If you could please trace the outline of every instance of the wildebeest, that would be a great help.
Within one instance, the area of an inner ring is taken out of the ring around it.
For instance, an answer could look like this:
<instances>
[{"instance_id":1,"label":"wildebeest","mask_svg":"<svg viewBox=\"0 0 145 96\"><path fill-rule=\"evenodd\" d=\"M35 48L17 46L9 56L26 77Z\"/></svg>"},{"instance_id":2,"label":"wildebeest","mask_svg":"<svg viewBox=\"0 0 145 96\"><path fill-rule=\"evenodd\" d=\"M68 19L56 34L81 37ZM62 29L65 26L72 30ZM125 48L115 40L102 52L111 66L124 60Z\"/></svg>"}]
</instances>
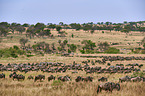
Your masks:
<instances>
[{"instance_id":1,"label":"wildebeest","mask_svg":"<svg viewBox=\"0 0 145 96\"><path fill-rule=\"evenodd\" d=\"M19 81L20 79L24 80L25 78L26 77L21 74L13 74L13 80L16 79Z\"/></svg>"},{"instance_id":2,"label":"wildebeest","mask_svg":"<svg viewBox=\"0 0 145 96\"><path fill-rule=\"evenodd\" d=\"M29 75L27 79L30 79L28 80L33 79L33 76L30 75L30 77Z\"/></svg>"},{"instance_id":3,"label":"wildebeest","mask_svg":"<svg viewBox=\"0 0 145 96\"><path fill-rule=\"evenodd\" d=\"M39 76L35 76L35 78L34 82L38 81L36 80L40 80L40 81L45 79L45 75L37 75Z\"/></svg>"},{"instance_id":4,"label":"wildebeest","mask_svg":"<svg viewBox=\"0 0 145 96\"><path fill-rule=\"evenodd\" d=\"M93 77L87 76L89 77L83 78L82 77L82 81L91 81L92 82L93 81Z\"/></svg>"},{"instance_id":5,"label":"wildebeest","mask_svg":"<svg viewBox=\"0 0 145 96\"><path fill-rule=\"evenodd\" d=\"M134 77L130 79L132 80L130 81L136 82L140 82L142 80L143 82L143 78L139 77Z\"/></svg>"},{"instance_id":6,"label":"wildebeest","mask_svg":"<svg viewBox=\"0 0 145 96\"><path fill-rule=\"evenodd\" d=\"M59 75L58 80L64 81L62 82L66 81L70 81L72 79L68 76L60 76Z\"/></svg>"},{"instance_id":7,"label":"wildebeest","mask_svg":"<svg viewBox=\"0 0 145 96\"><path fill-rule=\"evenodd\" d=\"M97 93L102 91L103 90L112 92L114 90L112 89L117 89L119 92L120 88L120 84L118 83L114 84L116 83L110 82L105 83L100 85L98 85Z\"/></svg>"},{"instance_id":8,"label":"wildebeest","mask_svg":"<svg viewBox=\"0 0 145 96\"><path fill-rule=\"evenodd\" d=\"M5 74L1 73L3 74L0 74L0 78L5 78Z\"/></svg>"},{"instance_id":9,"label":"wildebeest","mask_svg":"<svg viewBox=\"0 0 145 96\"><path fill-rule=\"evenodd\" d=\"M103 81L101 82L107 81L107 78L103 77L102 77L97 80L99 81Z\"/></svg>"},{"instance_id":10,"label":"wildebeest","mask_svg":"<svg viewBox=\"0 0 145 96\"><path fill-rule=\"evenodd\" d=\"M78 77L74 80L77 82L82 81L82 77L80 76L76 76Z\"/></svg>"},{"instance_id":11,"label":"wildebeest","mask_svg":"<svg viewBox=\"0 0 145 96\"><path fill-rule=\"evenodd\" d=\"M54 79L55 81L55 76L52 75L48 77L48 81L53 80Z\"/></svg>"},{"instance_id":12,"label":"wildebeest","mask_svg":"<svg viewBox=\"0 0 145 96\"><path fill-rule=\"evenodd\" d=\"M9 77L10 78L12 78L15 73L16 75L16 72L14 72L10 74Z\"/></svg>"},{"instance_id":13,"label":"wildebeest","mask_svg":"<svg viewBox=\"0 0 145 96\"><path fill-rule=\"evenodd\" d=\"M130 81L131 79L131 77L127 76L119 78L119 82L121 82Z\"/></svg>"}]
</instances>

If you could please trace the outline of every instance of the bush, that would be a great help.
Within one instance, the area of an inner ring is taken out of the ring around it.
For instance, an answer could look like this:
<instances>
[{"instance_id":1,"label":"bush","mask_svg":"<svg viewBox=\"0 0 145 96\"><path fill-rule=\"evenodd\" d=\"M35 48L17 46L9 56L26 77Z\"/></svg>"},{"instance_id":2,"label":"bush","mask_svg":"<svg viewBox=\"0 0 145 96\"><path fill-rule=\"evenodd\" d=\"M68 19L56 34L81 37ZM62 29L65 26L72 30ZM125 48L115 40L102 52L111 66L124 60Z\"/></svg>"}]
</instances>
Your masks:
<instances>
[{"instance_id":1,"label":"bush","mask_svg":"<svg viewBox=\"0 0 145 96\"><path fill-rule=\"evenodd\" d=\"M105 53L113 54L117 54L120 53L120 50L113 47L109 47L109 49L105 50Z\"/></svg>"},{"instance_id":2,"label":"bush","mask_svg":"<svg viewBox=\"0 0 145 96\"><path fill-rule=\"evenodd\" d=\"M91 54L89 53L93 54L95 52L92 50L87 49L86 52L86 54Z\"/></svg>"},{"instance_id":3,"label":"bush","mask_svg":"<svg viewBox=\"0 0 145 96\"><path fill-rule=\"evenodd\" d=\"M71 53L70 49L68 49L68 53Z\"/></svg>"},{"instance_id":4,"label":"bush","mask_svg":"<svg viewBox=\"0 0 145 96\"><path fill-rule=\"evenodd\" d=\"M5 49L1 49L0 52L0 57L8 58L9 57L17 58L19 54L20 55L26 54L25 53L25 51L19 49L19 47L15 46L13 46L13 49L11 46L8 50L8 48Z\"/></svg>"},{"instance_id":5,"label":"bush","mask_svg":"<svg viewBox=\"0 0 145 96\"><path fill-rule=\"evenodd\" d=\"M34 56L36 55L27 55L25 56L30 57Z\"/></svg>"},{"instance_id":6,"label":"bush","mask_svg":"<svg viewBox=\"0 0 145 96\"><path fill-rule=\"evenodd\" d=\"M63 81L58 80L54 80L52 84L50 85L55 86L59 86L63 85L62 82Z\"/></svg>"},{"instance_id":7,"label":"bush","mask_svg":"<svg viewBox=\"0 0 145 96\"><path fill-rule=\"evenodd\" d=\"M143 51L140 53L145 54L145 50L141 50Z\"/></svg>"},{"instance_id":8,"label":"bush","mask_svg":"<svg viewBox=\"0 0 145 96\"><path fill-rule=\"evenodd\" d=\"M83 54L85 54L85 50L81 50L79 51Z\"/></svg>"},{"instance_id":9,"label":"bush","mask_svg":"<svg viewBox=\"0 0 145 96\"><path fill-rule=\"evenodd\" d=\"M12 47L17 50L19 50L19 47L15 45Z\"/></svg>"}]
</instances>

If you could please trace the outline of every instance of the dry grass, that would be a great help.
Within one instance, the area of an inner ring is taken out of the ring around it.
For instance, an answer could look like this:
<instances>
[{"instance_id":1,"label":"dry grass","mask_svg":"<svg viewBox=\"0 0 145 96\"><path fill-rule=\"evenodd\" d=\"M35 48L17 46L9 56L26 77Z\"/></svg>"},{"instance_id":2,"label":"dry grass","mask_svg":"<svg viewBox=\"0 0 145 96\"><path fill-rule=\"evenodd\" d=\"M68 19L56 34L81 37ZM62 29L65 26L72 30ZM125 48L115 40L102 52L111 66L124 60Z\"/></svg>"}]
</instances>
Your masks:
<instances>
[{"instance_id":1,"label":"dry grass","mask_svg":"<svg viewBox=\"0 0 145 96\"><path fill-rule=\"evenodd\" d=\"M92 82L81 82L77 83L73 81L69 82L63 82L59 84L61 85L53 85L53 81L47 82L49 81L39 82L39 81L34 83L32 80L28 81L28 80L17 82L19 81L15 81L9 79L5 80L1 80L0 83L0 95L3 96L43 96L41 95L46 96L99 96L97 95L102 96L144 96L145 92L145 83L143 82L138 82L134 83L130 82L126 83L126 82L121 84L121 91L113 90L112 94L111 92L102 91L102 92L98 94L96 93L97 85L100 84L100 83L96 81Z\"/></svg>"},{"instance_id":2,"label":"dry grass","mask_svg":"<svg viewBox=\"0 0 145 96\"><path fill-rule=\"evenodd\" d=\"M46 38L47 39L42 38L38 38L34 37L36 38L29 40L31 41L26 44L26 45L28 44L32 45L35 44L34 41L39 42L44 41L51 44L51 43L55 43L56 46L58 46L58 42L56 42L60 39L63 40L67 39L71 45L73 42L74 44L81 45L81 41L84 40L91 40L97 44L101 42L103 42L107 41L109 43L113 42L118 43L119 43L119 45L114 47L119 48L135 48L140 46L136 43L139 42L145 37L145 34L138 32L130 32L129 34L121 33L123 32L110 31L112 32L104 30L105 33L102 33L102 31L98 31L98 30L94 32L94 34L89 33L91 32L84 32L83 30L77 31L70 29L66 29L68 30L63 30L67 32L67 36L65 37L57 37L57 35L58 35L56 30L52 30L51 32L54 36L55 37L54 39ZM25 31L22 35L16 34L12 34L7 37L4 37L2 43L0 43L1 48L13 47L11 46L15 45L20 46L19 41L19 39L23 37L24 39L25 37ZM74 38L71 38L71 35L74 34ZM13 36L12 40L11 38L10 40L10 36ZM128 45L129 42L132 45Z\"/></svg>"},{"instance_id":3,"label":"dry grass","mask_svg":"<svg viewBox=\"0 0 145 96\"><path fill-rule=\"evenodd\" d=\"M31 75L35 76L39 74L43 74L47 77L51 75L53 75L57 77L67 75L71 76L72 80L72 81L60 83L60 86L55 86L52 81L49 82L46 80L42 82L35 82L31 79L30 81L26 79L23 81L19 81L19 82L16 80L14 81L8 77L11 72L2 72L6 74L6 79L0 79L0 96L99 96L144 96L145 92L145 83L141 82L137 82L135 83L131 82L125 83L121 83L121 90L119 91L113 90L113 92L112 93L103 91L97 95L96 90L98 84L102 83L103 82L98 82L98 78L102 77L102 76L106 77L112 82L118 82L118 78L121 77L125 76L126 74L99 74L95 73L91 74L87 74L83 71L79 71L78 74L71 74L71 71L67 71L66 73L51 73L33 72L29 72L26 74L19 72L17 73L20 74L24 74L26 78L30 75ZM57 46L57 42L60 38L62 40L67 39L71 45L73 42L74 44L81 45L81 41L84 40L91 40L97 44L100 42L102 42L106 41L110 43L110 42L118 43L121 44L113 47L120 48L131 48L142 47L137 44L137 42L140 42L145 36L145 34L144 34L137 32L131 32L131 33L127 35L124 33L112 31L113 32L106 31L103 34L102 31L95 31L94 35L89 33L90 32L85 32L81 30L79 31L65 30L68 34L67 33L67 37L57 37L57 33L54 29L51 33L55 35L55 39L45 38L47 39L41 38L35 38L30 40L26 45L29 44L33 45L35 40L37 42L44 41L48 43L55 43L56 47ZM92 60L101 59L99 58L90 58L76 57L84 54L80 54L77 50L77 53L73 56L75 57L61 57L60 55L54 54L49 54L42 56L35 56L31 57L21 56L17 58L2 58L0 59L0 63L4 64L13 63L27 63L52 62L61 62L66 64L70 64L74 61L81 64L82 61L88 59ZM19 41L20 38L25 37L25 33L21 35L16 34L14 36L13 34L9 36L9 37L4 37L2 43L0 43L0 49L2 48L6 48L11 47L14 45L20 46ZM120 64L124 64L135 63L144 64L143 68L140 70L145 69L145 61L141 60L134 60L130 61L114 61L112 62L106 61L112 64L110 65ZM77 76L90 76L94 77L94 81L92 82L87 82L89 83L83 82L77 83L74 81ZM145 55L141 54L88 54L86 55L105 56L140 56L144 57ZM96 66L106 67L106 63L105 65L103 65L96 63L95 67ZM74 38L70 38L72 33L74 34ZM15 38L10 39L10 36L12 36ZM128 45L129 42L132 45ZM128 74L127 75L131 75L132 73Z\"/></svg>"}]
</instances>

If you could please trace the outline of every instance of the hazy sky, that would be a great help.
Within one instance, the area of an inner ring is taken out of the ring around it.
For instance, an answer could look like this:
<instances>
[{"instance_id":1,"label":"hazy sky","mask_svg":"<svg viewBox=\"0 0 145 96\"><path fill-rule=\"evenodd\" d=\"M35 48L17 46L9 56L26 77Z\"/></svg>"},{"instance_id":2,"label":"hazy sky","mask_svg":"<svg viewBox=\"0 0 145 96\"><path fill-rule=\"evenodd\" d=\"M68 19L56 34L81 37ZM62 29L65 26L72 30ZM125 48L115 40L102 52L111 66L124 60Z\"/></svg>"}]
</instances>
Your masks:
<instances>
[{"instance_id":1,"label":"hazy sky","mask_svg":"<svg viewBox=\"0 0 145 96\"><path fill-rule=\"evenodd\" d=\"M121 23L124 21L145 21L145 0L0 0L0 22L8 22L10 23L15 22L23 24L24 23L35 24L38 22L47 24L48 23L54 23L58 24L59 22L63 22L67 24L74 23L82 23L93 22L95 23L100 22L104 22L109 21L115 23Z\"/></svg>"}]
</instances>

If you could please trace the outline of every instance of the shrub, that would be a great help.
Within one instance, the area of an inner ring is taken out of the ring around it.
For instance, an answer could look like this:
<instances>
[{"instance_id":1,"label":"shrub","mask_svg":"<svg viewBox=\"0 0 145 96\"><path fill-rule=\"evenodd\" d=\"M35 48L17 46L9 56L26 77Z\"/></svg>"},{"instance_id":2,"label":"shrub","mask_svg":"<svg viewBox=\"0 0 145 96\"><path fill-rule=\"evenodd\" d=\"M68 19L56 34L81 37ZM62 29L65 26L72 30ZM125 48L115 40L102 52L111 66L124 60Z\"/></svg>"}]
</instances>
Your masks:
<instances>
[{"instance_id":1,"label":"shrub","mask_svg":"<svg viewBox=\"0 0 145 96\"><path fill-rule=\"evenodd\" d=\"M50 85L55 86L59 86L63 85L62 82L63 81L58 80L54 80L52 84Z\"/></svg>"},{"instance_id":2,"label":"shrub","mask_svg":"<svg viewBox=\"0 0 145 96\"><path fill-rule=\"evenodd\" d=\"M81 50L79 51L83 54L85 54L85 50Z\"/></svg>"},{"instance_id":3,"label":"shrub","mask_svg":"<svg viewBox=\"0 0 145 96\"><path fill-rule=\"evenodd\" d=\"M109 49L105 50L105 53L115 54L120 53L120 50L113 47L109 47Z\"/></svg>"},{"instance_id":4,"label":"shrub","mask_svg":"<svg viewBox=\"0 0 145 96\"><path fill-rule=\"evenodd\" d=\"M19 47L15 45L12 47L17 50L19 50Z\"/></svg>"},{"instance_id":5,"label":"shrub","mask_svg":"<svg viewBox=\"0 0 145 96\"><path fill-rule=\"evenodd\" d=\"M34 56L36 55L27 55L25 56L30 57Z\"/></svg>"},{"instance_id":6,"label":"shrub","mask_svg":"<svg viewBox=\"0 0 145 96\"><path fill-rule=\"evenodd\" d=\"M141 50L143 51L140 53L145 54L145 50Z\"/></svg>"},{"instance_id":7,"label":"shrub","mask_svg":"<svg viewBox=\"0 0 145 96\"><path fill-rule=\"evenodd\" d=\"M71 53L70 49L68 49L68 53Z\"/></svg>"}]
</instances>

